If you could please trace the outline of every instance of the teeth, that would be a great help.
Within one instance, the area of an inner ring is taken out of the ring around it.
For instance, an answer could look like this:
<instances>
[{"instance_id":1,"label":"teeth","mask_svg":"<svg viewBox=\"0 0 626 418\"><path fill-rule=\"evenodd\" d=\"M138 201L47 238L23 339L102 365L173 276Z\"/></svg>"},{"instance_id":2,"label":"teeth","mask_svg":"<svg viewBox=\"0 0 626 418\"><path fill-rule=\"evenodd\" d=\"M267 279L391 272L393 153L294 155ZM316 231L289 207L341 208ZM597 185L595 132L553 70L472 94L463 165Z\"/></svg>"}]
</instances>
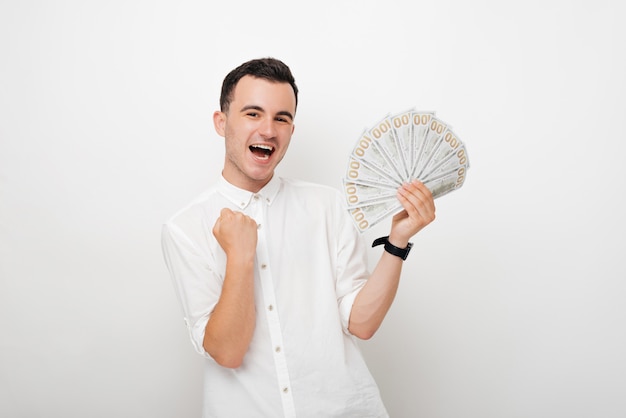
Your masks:
<instances>
[{"instance_id":1,"label":"teeth","mask_svg":"<svg viewBox=\"0 0 626 418\"><path fill-rule=\"evenodd\" d=\"M254 152L257 157L263 159L267 160L274 151L274 147L269 145L259 144L254 144L249 147L250 151Z\"/></svg>"}]
</instances>

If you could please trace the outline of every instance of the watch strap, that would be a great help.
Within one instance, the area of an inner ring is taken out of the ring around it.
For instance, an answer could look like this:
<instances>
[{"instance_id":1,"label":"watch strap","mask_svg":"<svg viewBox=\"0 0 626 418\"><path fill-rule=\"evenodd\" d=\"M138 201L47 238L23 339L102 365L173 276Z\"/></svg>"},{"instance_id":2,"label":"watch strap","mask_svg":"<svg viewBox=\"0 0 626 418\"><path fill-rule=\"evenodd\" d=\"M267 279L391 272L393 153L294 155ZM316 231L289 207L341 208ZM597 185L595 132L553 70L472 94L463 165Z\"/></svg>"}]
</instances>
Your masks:
<instances>
[{"instance_id":1,"label":"watch strap","mask_svg":"<svg viewBox=\"0 0 626 418\"><path fill-rule=\"evenodd\" d=\"M401 258L402 260L406 260L411 249L413 245L410 241L405 249L397 247L392 244L388 241L389 236L384 236L386 237L381 237L377 239L372 243L372 247L384 244L384 249L389 253L396 256Z\"/></svg>"}]
</instances>

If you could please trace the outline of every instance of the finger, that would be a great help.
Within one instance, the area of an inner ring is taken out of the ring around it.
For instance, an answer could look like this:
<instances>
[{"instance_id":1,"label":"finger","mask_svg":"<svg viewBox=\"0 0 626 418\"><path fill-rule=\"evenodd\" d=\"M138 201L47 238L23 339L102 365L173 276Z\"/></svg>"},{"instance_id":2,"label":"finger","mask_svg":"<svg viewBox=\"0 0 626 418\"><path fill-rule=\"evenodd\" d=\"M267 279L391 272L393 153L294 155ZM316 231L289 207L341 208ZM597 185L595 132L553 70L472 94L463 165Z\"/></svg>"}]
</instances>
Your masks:
<instances>
[{"instance_id":1,"label":"finger","mask_svg":"<svg viewBox=\"0 0 626 418\"><path fill-rule=\"evenodd\" d=\"M428 219L432 218L435 210L431 192L420 182L414 182L412 183L403 185L399 190L399 196L400 200L408 214L412 218L420 217Z\"/></svg>"},{"instance_id":2,"label":"finger","mask_svg":"<svg viewBox=\"0 0 626 418\"><path fill-rule=\"evenodd\" d=\"M407 190L419 197L423 200L426 201L432 198L432 194L428 188L422 182L418 180L414 180L413 182L406 184L406 190Z\"/></svg>"},{"instance_id":3,"label":"finger","mask_svg":"<svg viewBox=\"0 0 626 418\"><path fill-rule=\"evenodd\" d=\"M401 189L398 193L398 198L404 209L404 211L409 218L414 218L420 215L417 207L420 203L411 193L405 190Z\"/></svg>"},{"instance_id":4,"label":"finger","mask_svg":"<svg viewBox=\"0 0 626 418\"><path fill-rule=\"evenodd\" d=\"M228 225L229 221L233 217L234 213L233 211L227 208L223 208L220 212L220 216L216 219L213 229L213 234L217 236L217 235L221 230L223 228L222 224Z\"/></svg>"},{"instance_id":5,"label":"finger","mask_svg":"<svg viewBox=\"0 0 626 418\"><path fill-rule=\"evenodd\" d=\"M255 220L251 217L242 213L239 213L237 217L237 221L241 223L243 225L247 227L252 227L256 228L257 225Z\"/></svg>"},{"instance_id":6,"label":"finger","mask_svg":"<svg viewBox=\"0 0 626 418\"><path fill-rule=\"evenodd\" d=\"M415 204L417 205L417 201L421 202L426 210L433 211L435 210L434 202L431 191L421 182L416 180L412 182L403 185L403 189L409 194L405 194L405 197Z\"/></svg>"},{"instance_id":7,"label":"finger","mask_svg":"<svg viewBox=\"0 0 626 418\"><path fill-rule=\"evenodd\" d=\"M221 209L220 213L220 217L226 217L230 216L234 213L231 209L224 207L226 208Z\"/></svg>"},{"instance_id":8,"label":"finger","mask_svg":"<svg viewBox=\"0 0 626 418\"><path fill-rule=\"evenodd\" d=\"M423 192L414 181L411 183L404 183L398 191L400 196L401 196L412 205L415 206L419 205L420 202L426 200L426 197Z\"/></svg>"}]
</instances>

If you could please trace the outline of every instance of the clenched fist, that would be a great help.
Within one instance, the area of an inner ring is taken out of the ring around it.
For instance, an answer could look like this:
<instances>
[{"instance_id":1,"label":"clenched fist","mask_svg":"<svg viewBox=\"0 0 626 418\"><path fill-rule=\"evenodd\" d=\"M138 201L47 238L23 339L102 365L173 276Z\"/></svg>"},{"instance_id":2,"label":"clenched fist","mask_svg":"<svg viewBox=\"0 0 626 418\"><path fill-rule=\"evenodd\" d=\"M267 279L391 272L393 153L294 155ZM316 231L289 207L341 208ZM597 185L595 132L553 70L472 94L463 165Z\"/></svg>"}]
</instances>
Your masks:
<instances>
[{"instance_id":1,"label":"clenched fist","mask_svg":"<svg viewBox=\"0 0 626 418\"><path fill-rule=\"evenodd\" d=\"M240 212L236 212L224 207L220 212L220 216L217 220L213 228L213 233L221 247L229 257L234 255L254 258L257 242L257 224L252 218Z\"/></svg>"}]
</instances>

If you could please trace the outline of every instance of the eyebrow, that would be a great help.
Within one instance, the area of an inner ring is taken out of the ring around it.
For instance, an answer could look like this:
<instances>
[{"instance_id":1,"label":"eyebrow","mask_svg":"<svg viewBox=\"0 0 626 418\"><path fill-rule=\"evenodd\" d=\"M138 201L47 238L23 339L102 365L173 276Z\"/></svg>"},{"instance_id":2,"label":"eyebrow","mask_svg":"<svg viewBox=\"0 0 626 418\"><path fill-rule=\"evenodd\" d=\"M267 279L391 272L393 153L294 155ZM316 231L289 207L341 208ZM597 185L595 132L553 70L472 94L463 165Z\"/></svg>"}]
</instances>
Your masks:
<instances>
[{"instance_id":1,"label":"eyebrow","mask_svg":"<svg viewBox=\"0 0 626 418\"><path fill-rule=\"evenodd\" d=\"M263 112L265 112L265 110L261 107L257 105L246 105L239 111L244 112L248 110L255 110ZM289 118L294 121L294 118L291 112L287 111L280 111L276 113L278 114L277 115L290 117Z\"/></svg>"}]
</instances>

